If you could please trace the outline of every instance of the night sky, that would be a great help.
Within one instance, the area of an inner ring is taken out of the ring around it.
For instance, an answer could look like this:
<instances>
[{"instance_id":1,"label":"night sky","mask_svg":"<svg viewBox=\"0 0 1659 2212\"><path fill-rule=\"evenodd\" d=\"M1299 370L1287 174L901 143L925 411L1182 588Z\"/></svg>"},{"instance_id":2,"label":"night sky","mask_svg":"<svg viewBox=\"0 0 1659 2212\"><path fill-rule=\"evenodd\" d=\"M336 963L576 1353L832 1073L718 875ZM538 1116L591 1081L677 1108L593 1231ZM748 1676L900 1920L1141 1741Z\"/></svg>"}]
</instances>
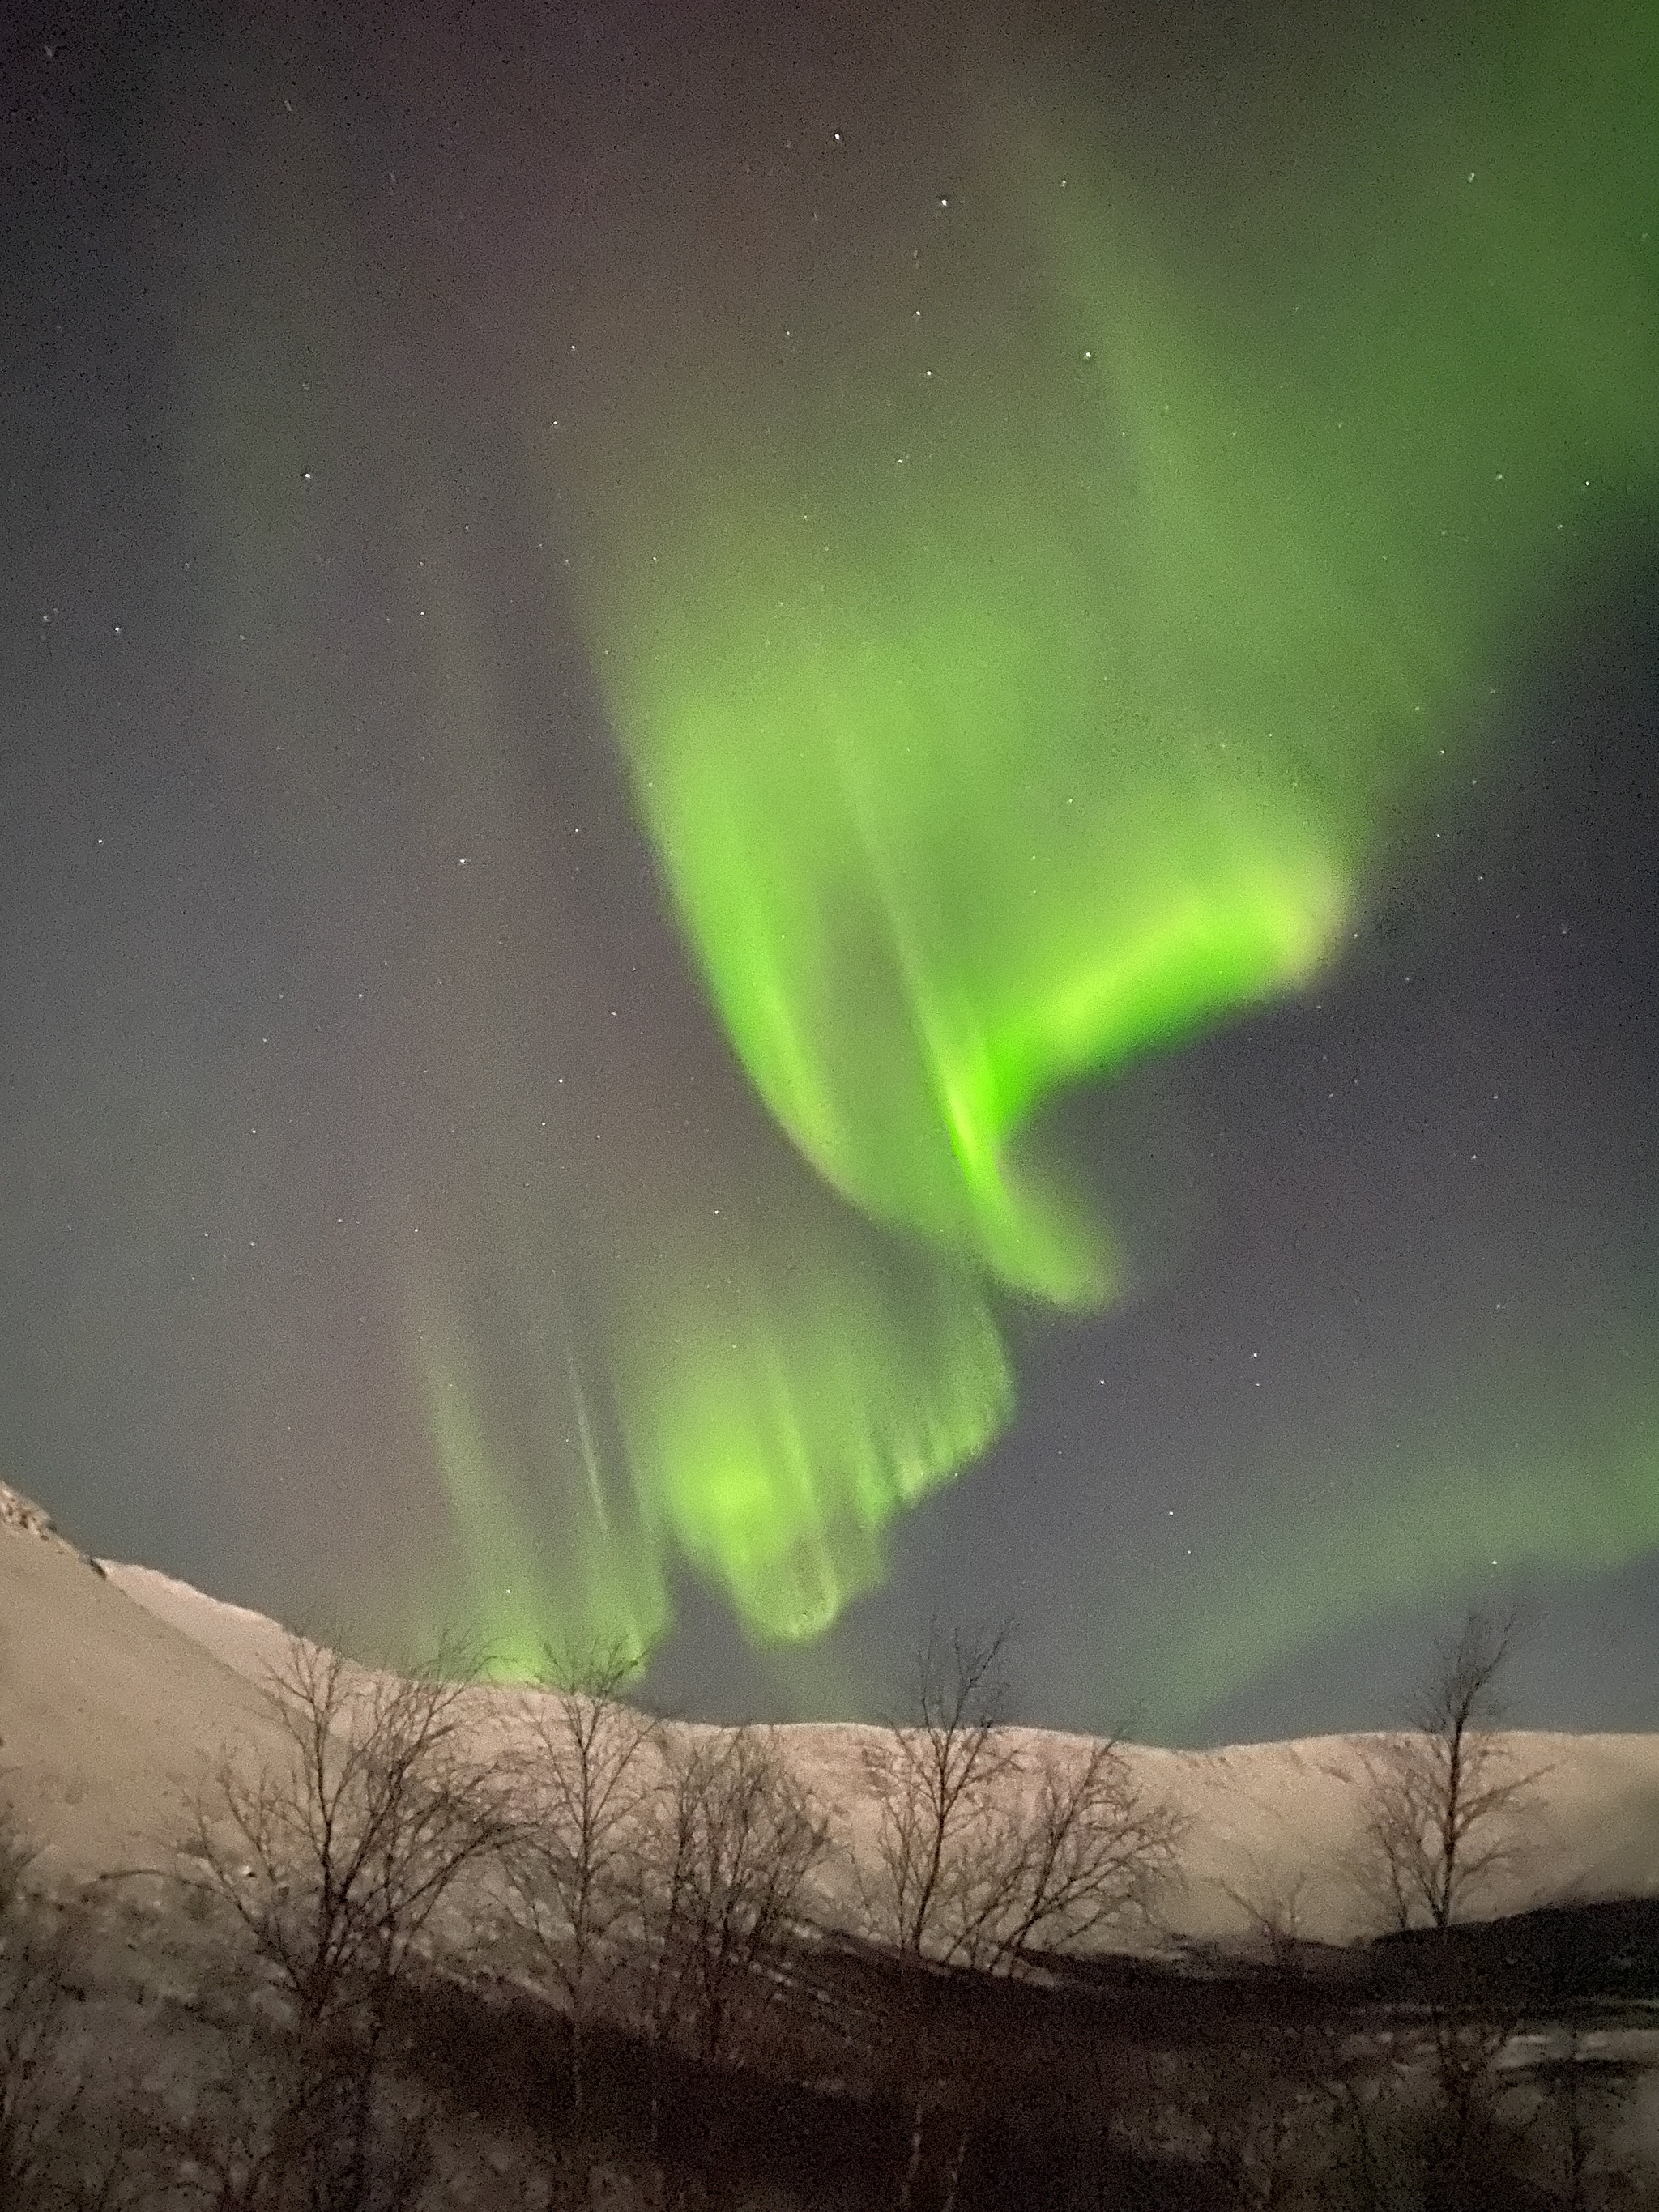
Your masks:
<instances>
[{"instance_id":1,"label":"night sky","mask_svg":"<svg viewBox=\"0 0 1659 2212\"><path fill-rule=\"evenodd\" d=\"M0 1468L86 1545L380 1651L464 1632L511 1673L550 1639L627 1638L654 1700L720 1717L886 1712L926 1622L1012 1623L1016 1709L1035 1721L1194 1742L1388 1723L1433 1636L1474 1601L1519 1609L1516 1717L1565 1727L1659 1727L1659 16L1647 0L1333 9L624 5L22 5L0 32Z\"/></svg>"}]
</instances>

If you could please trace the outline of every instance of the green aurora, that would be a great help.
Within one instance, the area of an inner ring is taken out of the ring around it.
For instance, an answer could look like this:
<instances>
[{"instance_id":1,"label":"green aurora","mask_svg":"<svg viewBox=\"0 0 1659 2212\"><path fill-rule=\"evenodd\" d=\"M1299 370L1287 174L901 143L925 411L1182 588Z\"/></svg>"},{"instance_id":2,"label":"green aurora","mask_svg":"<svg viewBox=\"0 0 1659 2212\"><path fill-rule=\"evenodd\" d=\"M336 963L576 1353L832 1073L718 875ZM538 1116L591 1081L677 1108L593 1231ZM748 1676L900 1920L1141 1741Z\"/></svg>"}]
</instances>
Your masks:
<instances>
[{"instance_id":1,"label":"green aurora","mask_svg":"<svg viewBox=\"0 0 1659 2212\"><path fill-rule=\"evenodd\" d=\"M881 1533L895 1514L986 1448L1012 1407L1008 1364L988 1292L1087 1311L1125 1288L1123 1258L1043 1134L1043 1108L1064 1091L1305 985L1337 957L1401 816L1477 759L1484 705L1537 620L1656 485L1659 353L1652 10L1508 11L1495 38L1453 54L1401 46L1360 131L1348 87L1308 89L1293 144L1265 153L1243 122L1207 177L1160 191L1130 134L1042 88L957 125L953 190L912 210L912 251L803 262L790 230L810 202L830 235L854 203L828 150L808 163L739 269L660 267L644 238L595 329L545 467L580 522L576 592L634 792L710 1000L754 1088L804 1160L875 1233L841 1230L800 1273L759 1236L711 1257L693 1231L608 1299L606 1361L649 1595L626 1608L647 1642L667 1618L661 1568L677 1553L725 1589L757 1639L812 1635L882 1572ZM488 1457L452 1420L435 1437L462 1517L487 1521Z\"/></svg>"},{"instance_id":2,"label":"green aurora","mask_svg":"<svg viewBox=\"0 0 1659 2212\"><path fill-rule=\"evenodd\" d=\"M844 1720L892 1709L919 1618L1015 1624L1021 1717L1198 1742L1387 1722L1394 1661L1482 1595L1534 1619L1520 1716L1551 1726L1654 1726L1659 1565L1659 911L1655 911L1659 442L1659 5L1649 0L1101 6L1043 0L671 9L360 9L123 10L18 56L9 256L8 744L6 1459L86 1541L385 1658L453 1644L518 1677L556 1644L625 1638L665 1709Z\"/></svg>"},{"instance_id":3,"label":"green aurora","mask_svg":"<svg viewBox=\"0 0 1659 2212\"><path fill-rule=\"evenodd\" d=\"M808 367L734 362L717 402L755 428L744 452L678 422L623 531L602 514L588 599L602 672L645 816L721 1018L762 1097L815 1168L875 1219L961 1251L1018 1293L1088 1308L1115 1286L1110 1243L1020 1150L1036 1110L1062 1086L1304 982L1332 953L1391 811L1471 721L1516 629L1567 568L1563 545L1651 478L1659 353L1650 267L1595 200L1575 211L1560 175L1515 148L1507 170L1431 196L1415 185L1416 133L1334 239L1274 238L1279 258L1216 302L1124 208L1132 195L1048 150L1051 221L1042 227L1025 187L1019 248L1047 272L1038 311L994 328L958 313L906 388L816 389ZM1453 145L1491 137L1465 122Z\"/></svg>"}]
</instances>

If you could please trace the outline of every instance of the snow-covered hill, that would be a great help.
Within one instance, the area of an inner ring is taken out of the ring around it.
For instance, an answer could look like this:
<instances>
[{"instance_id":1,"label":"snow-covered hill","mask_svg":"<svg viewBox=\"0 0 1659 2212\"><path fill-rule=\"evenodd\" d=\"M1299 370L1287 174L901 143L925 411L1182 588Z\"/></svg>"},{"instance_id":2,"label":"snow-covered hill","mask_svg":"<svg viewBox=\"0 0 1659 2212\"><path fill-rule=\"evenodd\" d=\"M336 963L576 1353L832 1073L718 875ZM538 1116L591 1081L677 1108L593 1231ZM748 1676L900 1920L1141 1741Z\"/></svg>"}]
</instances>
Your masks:
<instances>
[{"instance_id":1,"label":"snow-covered hill","mask_svg":"<svg viewBox=\"0 0 1659 2212\"><path fill-rule=\"evenodd\" d=\"M132 1865L166 1866L199 1778L228 1751L257 1758L278 1744L276 1717L264 1683L285 1645L280 1625L145 1567L87 1561L22 1511L0 1516L0 1787L45 1850L40 1871L73 1880ZM1337 1736L1196 1752L1133 1746L1131 1753L1148 1787L1172 1798L1189 1817L1182 1887L1170 1913L1176 1931L1196 1937L1227 1936L1247 1925L1236 1898L1297 1897L1302 1931L1330 1941L1364 1933L1364 1914L1345 1863L1358 1828L1357 1789L1367 1739ZM1659 1893L1659 1735L1516 1734L1510 1740L1519 1763L1544 1771L1525 1849L1485 1907L1500 1912L1533 1905ZM800 1725L780 1730L781 1741L848 1851L856 1854L874 1831L862 1757L873 1731L852 1723ZM482 1688L477 1695L481 1727L513 1729L525 1692ZM1066 1757L1082 1740L1032 1735L1029 1747Z\"/></svg>"}]
</instances>

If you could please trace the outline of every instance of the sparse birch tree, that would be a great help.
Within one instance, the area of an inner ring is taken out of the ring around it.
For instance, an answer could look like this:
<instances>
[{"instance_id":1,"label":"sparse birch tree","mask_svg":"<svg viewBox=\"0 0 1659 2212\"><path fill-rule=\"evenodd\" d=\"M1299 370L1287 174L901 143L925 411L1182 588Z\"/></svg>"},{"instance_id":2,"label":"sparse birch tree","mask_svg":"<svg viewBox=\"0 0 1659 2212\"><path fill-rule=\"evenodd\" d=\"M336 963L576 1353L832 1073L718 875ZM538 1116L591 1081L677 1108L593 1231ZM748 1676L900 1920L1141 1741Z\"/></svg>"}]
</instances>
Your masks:
<instances>
[{"instance_id":1,"label":"sparse birch tree","mask_svg":"<svg viewBox=\"0 0 1659 2212\"><path fill-rule=\"evenodd\" d=\"M392 2002L444 1902L501 1842L504 1824L493 1778L477 1755L455 1651L442 1652L433 1672L408 1678L366 1673L330 1650L294 1637L270 1684L287 1740L281 1753L251 1774L228 1762L198 1802L190 1852L244 1927L290 2004L294 2032L291 2094L277 2119L278 2164L302 2172L310 2204L354 2212L385 2195L370 2170L382 2165L404 2201L412 2185L410 2135L394 2153L380 2143L377 2107Z\"/></svg>"},{"instance_id":2,"label":"sparse birch tree","mask_svg":"<svg viewBox=\"0 0 1659 2212\"><path fill-rule=\"evenodd\" d=\"M860 1870L866 1915L878 1936L908 1962L973 1963L1000 1900L992 1842L999 1786L1012 1782L1017 1760L1000 1724L1007 1692L1000 1669L1007 1629L983 1641L964 1638L958 1631L945 1644L934 1623L916 1657L913 1719L884 1732L865 1753L866 1777L878 1803L879 1821L874 1868Z\"/></svg>"},{"instance_id":3,"label":"sparse birch tree","mask_svg":"<svg viewBox=\"0 0 1659 2212\"><path fill-rule=\"evenodd\" d=\"M639 1662L632 1649L618 1644L584 1651L548 1649L538 1695L528 1714L528 1742L507 1764L514 1816L503 1848L511 1929L566 2002L570 2024L572 2118L579 2136L585 2123L586 2061L587 2032L610 1980L627 1961L637 1922L640 1857L647 1838L649 1793L659 1767L657 1723L622 1696Z\"/></svg>"},{"instance_id":4,"label":"sparse birch tree","mask_svg":"<svg viewBox=\"0 0 1659 2212\"><path fill-rule=\"evenodd\" d=\"M987 1638L940 1636L935 1624L917 1654L914 1719L884 1733L866 1755L866 1775L879 1810L873 1864L860 1872L862 1905L873 1932L896 1953L908 1998L901 2027L914 2084L907 2164L899 2199L902 2212L911 2204L933 2109L945 2094L929 2001L933 1972L945 1967L1006 1974L1030 1968L1041 1954L1063 1953L1151 1911L1174 1870L1182 1824L1175 1810L1145 1792L1121 1745L1113 1739L1091 1745L1079 1758L1073 1746L1022 1740L1006 1726L1005 1629ZM944 2201L953 2203L970 2132L961 2127L949 2169Z\"/></svg>"},{"instance_id":5,"label":"sparse birch tree","mask_svg":"<svg viewBox=\"0 0 1659 2212\"><path fill-rule=\"evenodd\" d=\"M1122 1745L1112 1738L1079 1747L1030 1735L1024 1742L1003 1723L1007 1694L1000 1668L1006 1632L979 1642L954 1634L946 1646L932 1630L918 1657L915 1720L884 1732L866 1754L866 1774L879 1809L874 1865L862 1873L861 1898L872 1929L903 1958L1005 1973L1029 1964L1037 1954L1075 1949L1102 1931L1150 1911L1171 1875L1182 1825L1177 1814L1141 1787Z\"/></svg>"},{"instance_id":6,"label":"sparse birch tree","mask_svg":"<svg viewBox=\"0 0 1659 2212\"><path fill-rule=\"evenodd\" d=\"M1504 1714L1498 1684L1514 1644L1514 1621L1475 1611L1469 1613L1456 1639L1438 1645L1407 1729L1390 1735L1367 1759L1363 1790L1363 1871L1389 1924L1401 1931L1425 1925L1443 1931L1466 1917L1500 1872L1512 1865L1525 1846L1519 1823L1535 1802L1541 1771L1522 1768L1497 1727Z\"/></svg>"},{"instance_id":7,"label":"sparse birch tree","mask_svg":"<svg viewBox=\"0 0 1659 2212\"><path fill-rule=\"evenodd\" d=\"M1185 1822L1176 1809L1145 1790L1118 1740L1094 1741L1078 1757L1055 1743L1021 1753L1015 1769L1023 1785L1036 1787L1004 1813L996 1861L1004 1871L1005 1902L992 1922L992 1967L1013 1972L1042 1954L1075 1952L1104 1931L1150 1917L1172 1880Z\"/></svg>"},{"instance_id":8,"label":"sparse birch tree","mask_svg":"<svg viewBox=\"0 0 1659 2212\"><path fill-rule=\"evenodd\" d=\"M1358 1874L1387 1925L1401 1936L1424 1930L1437 1939L1423 1960L1423 1992L1438 2102L1430 2124L1425 2169L1429 2198L1449 2204L1482 2203L1505 2156L1494 2063L1516 2025L1512 2008L1462 1969L1455 1931L1490 1899L1496 1877L1519 1863L1527 1850L1523 1823L1535 1807L1545 1770L1524 1765L1501 1732L1500 1677L1514 1648L1515 1620L1473 1610L1455 1638L1438 1644L1417 1699L1411 1726L1388 1737L1365 1760Z\"/></svg>"},{"instance_id":9,"label":"sparse birch tree","mask_svg":"<svg viewBox=\"0 0 1659 2212\"><path fill-rule=\"evenodd\" d=\"M775 1952L805 1917L809 1878L827 1849L827 1831L818 1811L790 1770L769 1730L745 1727L701 1733L671 1749L642 1861L641 1917L648 1943L651 2022L658 2039L682 2039L699 2057L715 2062L733 2054L756 2005L766 1994L766 1970Z\"/></svg>"}]
</instances>

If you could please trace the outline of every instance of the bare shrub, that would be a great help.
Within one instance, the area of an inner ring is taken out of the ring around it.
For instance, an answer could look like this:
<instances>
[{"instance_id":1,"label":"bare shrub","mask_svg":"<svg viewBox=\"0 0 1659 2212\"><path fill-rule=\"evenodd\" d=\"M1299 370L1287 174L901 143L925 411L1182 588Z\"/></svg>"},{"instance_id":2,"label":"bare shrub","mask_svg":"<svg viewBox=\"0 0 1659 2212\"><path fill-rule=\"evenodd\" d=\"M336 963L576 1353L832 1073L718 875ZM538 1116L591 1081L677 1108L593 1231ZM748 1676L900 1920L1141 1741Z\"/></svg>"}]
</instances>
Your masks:
<instances>
[{"instance_id":1,"label":"bare shrub","mask_svg":"<svg viewBox=\"0 0 1659 2212\"><path fill-rule=\"evenodd\" d=\"M291 2105L294 2085L287 2076L281 2039L261 2033L254 2020L236 2020L228 2038L228 2062L222 2075L198 2085L188 2109L180 2113L166 2105L150 2112L148 2131L153 2153L169 2173L171 2202L187 2212L283 2212L297 2203L299 2179L281 2121Z\"/></svg>"},{"instance_id":2,"label":"bare shrub","mask_svg":"<svg viewBox=\"0 0 1659 2212\"><path fill-rule=\"evenodd\" d=\"M22 1898L26 1876L38 1854L10 1805L3 1800L0 1800L0 1922L3 1922Z\"/></svg>"},{"instance_id":3,"label":"bare shrub","mask_svg":"<svg viewBox=\"0 0 1659 2212\"><path fill-rule=\"evenodd\" d=\"M101 2146L97 2140L103 2114L87 2113L88 2081L75 2063L74 2037L80 1988L81 1925L78 1913L48 1905L28 1894L23 1878L37 1853L10 1807L0 1802L0 2212L73 2212L124 2203L128 2166L124 2145Z\"/></svg>"},{"instance_id":4,"label":"bare shrub","mask_svg":"<svg viewBox=\"0 0 1659 2212\"><path fill-rule=\"evenodd\" d=\"M78 2087L66 2078L61 2063L70 2020L60 1942L13 1924L0 1936L0 2212L29 2212L52 2201L61 2134L80 2100Z\"/></svg>"},{"instance_id":5,"label":"bare shrub","mask_svg":"<svg viewBox=\"0 0 1659 2212\"><path fill-rule=\"evenodd\" d=\"M1251 1855L1247 1856L1248 1878L1241 1883L1219 1882L1220 1892L1241 1912L1266 1964L1285 1973L1294 1970L1306 1938L1308 1877L1305 1870L1280 1865Z\"/></svg>"}]
</instances>

